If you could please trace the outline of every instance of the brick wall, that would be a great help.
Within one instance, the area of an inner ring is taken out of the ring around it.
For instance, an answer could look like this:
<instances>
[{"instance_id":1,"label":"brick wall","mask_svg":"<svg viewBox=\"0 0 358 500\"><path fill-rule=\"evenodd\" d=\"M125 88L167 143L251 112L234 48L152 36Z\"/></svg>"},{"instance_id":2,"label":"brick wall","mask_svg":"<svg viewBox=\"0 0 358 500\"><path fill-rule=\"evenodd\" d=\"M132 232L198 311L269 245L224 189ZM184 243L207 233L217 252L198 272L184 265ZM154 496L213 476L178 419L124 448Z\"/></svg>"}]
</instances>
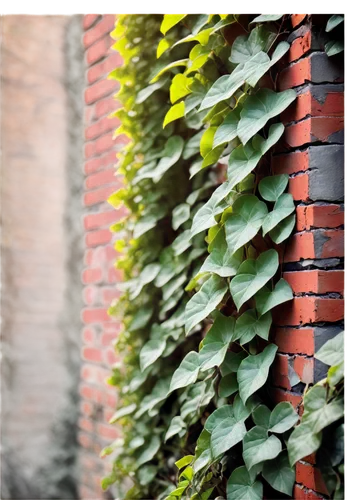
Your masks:
<instances>
[{"instance_id":1,"label":"brick wall","mask_svg":"<svg viewBox=\"0 0 358 500\"><path fill-rule=\"evenodd\" d=\"M50 442L51 427L63 402L64 384L64 373L61 346L61 334L58 321L63 308L65 240L62 217L64 212L66 139L65 92L62 82L63 74L63 16L16 14L0 15L1 53L1 230L1 325L2 439L8 442L7 452L18 460L15 482L22 483L28 469L42 464L46 458L46 448ZM11 469L11 464L8 460L4 465Z\"/></svg>"},{"instance_id":2,"label":"brick wall","mask_svg":"<svg viewBox=\"0 0 358 500\"><path fill-rule=\"evenodd\" d=\"M100 489L100 479L110 467L109 461L99 458L100 450L119 436L117 430L107 422L113 414L116 406L116 391L104 381L110 375L110 366L116 361L112 344L118 333L119 325L109 318L106 311L111 302L118 294L115 285L119 278L113 266L116 255L109 226L119 219L118 211L113 210L106 201L109 195L119 187L119 179L115 176L116 154L121 145L121 138L113 141L112 136L119 123L117 119L109 118L109 114L118 108L118 103L113 97L118 90L118 83L107 79L108 73L121 64L121 57L109 47L114 43L109 34L114 29L115 15L84 15L83 26L84 31L83 40L87 67L86 78L85 100L84 163L85 182L83 200L86 214L83 221L86 247L84 258L83 283L83 298L85 305L82 314L83 323L82 338L82 365L80 390L81 398L79 428L81 483L80 493L82 498L109 498Z\"/></svg>"},{"instance_id":3,"label":"brick wall","mask_svg":"<svg viewBox=\"0 0 358 500\"><path fill-rule=\"evenodd\" d=\"M342 57L328 58L324 52L324 25L326 18L318 16L292 15L294 31L290 37L291 48L279 77L279 89L295 88L299 97L281 117L287 126L284 138L272 164L274 173L286 173L290 175L289 189L297 204L297 220L296 231L282 252L284 277L292 286L295 297L293 302L276 311L274 338L279 350L273 375L273 396L278 401L289 400L297 408L301 402L305 384L314 383L324 375L326 367L313 358L314 353L324 342L338 333L343 319L343 181L343 70L340 64ZM109 33L114 23L114 15L90 15L84 17L84 43L88 68L87 75L85 130L85 188L84 201L87 213L84 222L86 244L85 267L83 274L85 308L83 312L83 366L82 370L80 434L82 474L81 498L104 498L99 488L99 480L106 467L98 457L101 448L118 436L115 429L106 424L116 405L116 393L103 382L111 364L115 361L111 342L115 339L119 326L107 317L106 308L117 294L114 284L119 277L113 269L114 252L112 248L112 235L107 227L120 217L106 202L107 196L119 187L112 169L116 161L116 149L121 145L121 137L113 142L112 134L118 123L106 115L118 107L112 96L118 87L114 81L106 80L106 74L121 63L120 57L110 50L111 41ZM314 465L314 457L309 457L297 464L297 481L293 498L309 500L317 500L325 490L319 474Z\"/></svg>"}]
</instances>

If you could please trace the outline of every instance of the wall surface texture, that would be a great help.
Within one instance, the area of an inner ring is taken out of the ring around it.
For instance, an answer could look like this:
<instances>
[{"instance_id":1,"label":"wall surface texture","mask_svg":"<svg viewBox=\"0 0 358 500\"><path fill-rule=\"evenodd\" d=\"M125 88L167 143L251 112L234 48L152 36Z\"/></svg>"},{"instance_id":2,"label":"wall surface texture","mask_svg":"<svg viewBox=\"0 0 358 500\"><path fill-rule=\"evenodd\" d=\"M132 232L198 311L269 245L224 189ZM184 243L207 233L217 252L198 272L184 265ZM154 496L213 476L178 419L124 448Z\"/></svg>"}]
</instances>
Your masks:
<instances>
[{"instance_id":1,"label":"wall surface texture","mask_svg":"<svg viewBox=\"0 0 358 500\"><path fill-rule=\"evenodd\" d=\"M291 48L279 74L279 90L294 88L299 97L281 117L287 126L283 142L273 158L272 169L274 173L290 174L289 189L296 203L297 224L295 232L282 252L281 259L284 277L292 287L296 298L276 311L273 338L279 349L272 376L273 381L272 394L276 401L289 401L302 413L302 394L306 384L312 384L324 376L326 367L314 359L313 355L325 341L337 334L341 328L343 319L343 263L344 249L343 228L343 121L343 78L342 57L328 58L324 51L324 25L319 16L291 15L294 31L290 36ZM105 117L118 106L112 98L117 89L117 83L106 79L107 73L121 64L120 57L110 49L111 40L108 34L114 23L114 16L85 15L83 43L86 50L87 71L85 145L85 173L86 177L84 201L87 213L84 220L86 239L85 269L83 273L85 308L83 312L83 359L81 393L80 441L82 448L82 498L101 498L99 480L105 469L98 456L101 447L117 437L117 430L106 423L116 406L116 395L103 381L115 359L111 345L120 326L107 317L106 308L117 294L115 283L120 277L111 266L115 257L109 225L120 218L120 214L112 210L105 200L118 186L113 167L116 162L116 151L121 143L112 140L113 131L118 124L116 120ZM326 493L320 474L314 465L314 456L297 463L294 499L316 500Z\"/></svg>"}]
</instances>

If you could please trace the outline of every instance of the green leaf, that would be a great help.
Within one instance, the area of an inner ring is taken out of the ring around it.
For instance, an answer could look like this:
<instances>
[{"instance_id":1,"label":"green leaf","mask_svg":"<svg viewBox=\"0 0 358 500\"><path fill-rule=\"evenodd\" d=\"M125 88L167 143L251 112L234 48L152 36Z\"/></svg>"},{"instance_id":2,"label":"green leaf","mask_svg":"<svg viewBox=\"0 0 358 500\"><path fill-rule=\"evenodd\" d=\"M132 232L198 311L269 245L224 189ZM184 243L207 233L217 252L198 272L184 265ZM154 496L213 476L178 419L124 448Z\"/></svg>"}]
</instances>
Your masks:
<instances>
[{"instance_id":1,"label":"green leaf","mask_svg":"<svg viewBox=\"0 0 358 500\"><path fill-rule=\"evenodd\" d=\"M216 130L213 144L214 148L220 145L231 141L236 138L237 134L237 128L238 122L240 118L240 113L241 107L238 107L229 113L225 118L222 124Z\"/></svg>"},{"instance_id":2,"label":"green leaf","mask_svg":"<svg viewBox=\"0 0 358 500\"><path fill-rule=\"evenodd\" d=\"M135 403L134 403L127 406L121 408L114 413L110 420L110 424L112 424L116 422L120 419L128 415L132 414L135 410L137 406Z\"/></svg>"},{"instance_id":3,"label":"green leaf","mask_svg":"<svg viewBox=\"0 0 358 500\"><path fill-rule=\"evenodd\" d=\"M225 237L224 228L221 228L210 245L211 247L211 252L204 262L198 273L199 274L206 272L214 273L222 277L227 277L236 275L238 269L243 259L243 248L233 253L228 249Z\"/></svg>"},{"instance_id":4,"label":"green leaf","mask_svg":"<svg viewBox=\"0 0 358 500\"><path fill-rule=\"evenodd\" d=\"M219 383L218 391L219 397L227 398L233 394L238 391L238 386L237 377L235 373L229 373L229 374L221 378L220 382Z\"/></svg>"},{"instance_id":5,"label":"green leaf","mask_svg":"<svg viewBox=\"0 0 358 500\"><path fill-rule=\"evenodd\" d=\"M151 439L149 443L144 449L139 456L136 461L136 464L137 468L138 468L148 461L152 460L159 450L161 443L160 438L156 435L154 435Z\"/></svg>"},{"instance_id":6,"label":"green leaf","mask_svg":"<svg viewBox=\"0 0 358 500\"><path fill-rule=\"evenodd\" d=\"M219 187L213 194L207 203L198 210L194 216L192 225L191 232L192 237L201 232L211 227L216 225L215 216L223 212L228 205L221 200L230 192L227 189L227 184L223 182Z\"/></svg>"},{"instance_id":7,"label":"green leaf","mask_svg":"<svg viewBox=\"0 0 358 500\"><path fill-rule=\"evenodd\" d=\"M184 66L186 66L189 59L183 59L172 62L164 67L158 72L156 74L150 81L149 83L151 84L157 82L162 75L166 72L171 70L177 67Z\"/></svg>"},{"instance_id":8,"label":"green leaf","mask_svg":"<svg viewBox=\"0 0 358 500\"><path fill-rule=\"evenodd\" d=\"M271 238L274 243L279 244L288 238L291 234L295 226L296 220L296 216L294 212L293 214L281 221L273 230L269 232Z\"/></svg>"},{"instance_id":9,"label":"green leaf","mask_svg":"<svg viewBox=\"0 0 358 500\"><path fill-rule=\"evenodd\" d=\"M276 436L272 435L269 436L268 431L262 427L257 426L248 431L243 440L243 458L249 471L253 466L262 462L276 458L282 450L281 441Z\"/></svg>"},{"instance_id":10,"label":"green leaf","mask_svg":"<svg viewBox=\"0 0 358 500\"><path fill-rule=\"evenodd\" d=\"M204 132L204 130L202 130L196 134L188 140L185 146L183 153L183 157L184 159L188 159L192 157L194 155L198 153L202 136Z\"/></svg>"},{"instance_id":11,"label":"green leaf","mask_svg":"<svg viewBox=\"0 0 358 500\"><path fill-rule=\"evenodd\" d=\"M192 455L186 455L174 463L179 470L188 465L191 464L194 458L194 456Z\"/></svg>"},{"instance_id":12,"label":"green leaf","mask_svg":"<svg viewBox=\"0 0 358 500\"><path fill-rule=\"evenodd\" d=\"M203 285L199 291L190 299L186 306L185 315L185 330L187 334L199 323L209 315L221 302L228 288L226 282L221 278L213 274Z\"/></svg>"},{"instance_id":13,"label":"green leaf","mask_svg":"<svg viewBox=\"0 0 358 500\"><path fill-rule=\"evenodd\" d=\"M230 291L238 310L248 300L272 278L278 269L278 255L276 251L271 249L259 255L258 260L248 259L240 265L237 276L231 280L230 287Z\"/></svg>"},{"instance_id":14,"label":"green leaf","mask_svg":"<svg viewBox=\"0 0 358 500\"><path fill-rule=\"evenodd\" d=\"M163 35L165 35L170 29L176 25L183 19L188 15L186 14L164 14L162 24L161 22L160 30Z\"/></svg>"},{"instance_id":15,"label":"green leaf","mask_svg":"<svg viewBox=\"0 0 358 500\"><path fill-rule=\"evenodd\" d=\"M321 386L315 386L307 392L304 398L304 408L305 410L301 420L302 424L309 424L312 432L318 433L326 427L341 418L344 414L343 397L338 397L327 403L326 398L326 389Z\"/></svg>"},{"instance_id":16,"label":"green leaf","mask_svg":"<svg viewBox=\"0 0 358 500\"><path fill-rule=\"evenodd\" d=\"M229 374L232 373L236 373L240 364L245 357L246 357L246 352L242 351L238 353L230 351L228 351L226 355L225 359L220 369L222 377L224 377Z\"/></svg>"},{"instance_id":17,"label":"green leaf","mask_svg":"<svg viewBox=\"0 0 358 500\"><path fill-rule=\"evenodd\" d=\"M240 115L241 119L238 124L237 133L244 146L260 129L262 129L268 121L283 112L296 98L296 92L292 89L277 93L268 89L261 89L254 95L250 95L245 101Z\"/></svg>"},{"instance_id":18,"label":"green leaf","mask_svg":"<svg viewBox=\"0 0 358 500\"><path fill-rule=\"evenodd\" d=\"M237 319L235 330L235 335L232 341L239 340L240 345L243 345L249 342L257 335L265 340L268 340L269 333L272 321L271 313L264 314L259 317L254 309L246 311Z\"/></svg>"},{"instance_id":19,"label":"green leaf","mask_svg":"<svg viewBox=\"0 0 358 500\"><path fill-rule=\"evenodd\" d=\"M141 467L138 471L138 473L139 483L144 486L148 485L154 478L156 475L158 471L158 467L154 465L148 465Z\"/></svg>"},{"instance_id":20,"label":"green leaf","mask_svg":"<svg viewBox=\"0 0 358 500\"><path fill-rule=\"evenodd\" d=\"M259 200L256 196L249 194L240 196L233 205L233 210L232 214L225 223L225 227L226 239L229 251L231 255L255 237L267 215L267 207L265 203Z\"/></svg>"},{"instance_id":21,"label":"green leaf","mask_svg":"<svg viewBox=\"0 0 358 500\"><path fill-rule=\"evenodd\" d=\"M287 446L290 464L292 466L299 460L317 451L321 444L322 438L322 432L316 433L313 432L309 424L305 425L301 423L299 426L294 429L290 436L288 440Z\"/></svg>"},{"instance_id":22,"label":"green leaf","mask_svg":"<svg viewBox=\"0 0 358 500\"><path fill-rule=\"evenodd\" d=\"M174 373L170 384L170 388L169 392L185 387L191 384L195 383L199 372L199 356L197 352L191 351L184 358L177 369Z\"/></svg>"},{"instance_id":23,"label":"green leaf","mask_svg":"<svg viewBox=\"0 0 358 500\"><path fill-rule=\"evenodd\" d=\"M293 486L295 482L295 473L294 469L290 466L288 458L287 453L283 452L277 458L268 461L264 463L263 468L262 474L265 480L276 490L286 494L286 495L291 496L292 494Z\"/></svg>"},{"instance_id":24,"label":"green leaf","mask_svg":"<svg viewBox=\"0 0 358 500\"><path fill-rule=\"evenodd\" d=\"M256 17L251 23L255 23L270 22L276 21L282 18L285 15L271 15L261 14L261 15Z\"/></svg>"},{"instance_id":25,"label":"green leaf","mask_svg":"<svg viewBox=\"0 0 358 500\"><path fill-rule=\"evenodd\" d=\"M327 23L325 31L328 32L329 32L335 28L337 26L344 21L344 17L340 15L332 15L329 19Z\"/></svg>"},{"instance_id":26,"label":"green leaf","mask_svg":"<svg viewBox=\"0 0 358 500\"><path fill-rule=\"evenodd\" d=\"M164 442L165 442L175 435L180 434L184 431L186 430L186 425L185 423L180 416L175 416L172 420L168 429L165 436Z\"/></svg>"},{"instance_id":27,"label":"green leaf","mask_svg":"<svg viewBox=\"0 0 358 500\"><path fill-rule=\"evenodd\" d=\"M179 159L182 153L184 145L184 140L179 136L175 135L170 137L167 141L165 145L162 157L155 168L148 171L137 176L137 178L143 179L148 178L152 178L155 183L159 182L159 181L163 176Z\"/></svg>"},{"instance_id":28,"label":"green leaf","mask_svg":"<svg viewBox=\"0 0 358 500\"><path fill-rule=\"evenodd\" d=\"M260 316L265 315L269 311L280 304L293 299L293 295L292 290L289 284L285 280L281 278L275 286L273 291L271 291L265 287L256 294L255 298L257 311L259 312Z\"/></svg>"},{"instance_id":29,"label":"green leaf","mask_svg":"<svg viewBox=\"0 0 358 500\"><path fill-rule=\"evenodd\" d=\"M244 423L242 420L238 420L234 417L228 417L222 421L213 429L211 437L211 445L212 453L214 458L218 457L237 444L241 441L246 433L246 428Z\"/></svg>"},{"instance_id":30,"label":"green leaf","mask_svg":"<svg viewBox=\"0 0 358 500\"><path fill-rule=\"evenodd\" d=\"M173 209L172 216L172 226L175 231L185 222L190 218L190 206L186 203L182 203Z\"/></svg>"},{"instance_id":31,"label":"green leaf","mask_svg":"<svg viewBox=\"0 0 358 500\"><path fill-rule=\"evenodd\" d=\"M205 130L205 131L201 138L200 145L200 153L203 158L212 150L213 141L215 133L217 129L216 127L210 127Z\"/></svg>"},{"instance_id":32,"label":"green leaf","mask_svg":"<svg viewBox=\"0 0 358 500\"><path fill-rule=\"evenodd\" d=\"M344 377L344 363L343 360L340 364L330 367L327 374L327 379L329 386L333 389Z\"/></svg>"},{"instance_id":33,"label":"green leaf","mask_svg":"<svg viewBox=\"0 0 358 500\"><path fill-rule=\"evenodd\" d=\"M161 88L166 84L168 80L164 79L156 83L150 85L144 88L137 94L136 103L139 104L143 103L149 97L157 90Z\"/></svg>"},{"instance_id":34,"label":"green leaf","mask_svg":"<svg viewBox=\"0 0 358 500\"><path fill-rule=\"evenodd\" d=\"M240 36L236 38L232 46L230 60L233 64L240 64L245 63L261 51L267 52L275 38L276 34L268 30L266 26L258 26L251 31L249 35Z\"/></svg>"},{"instance_id":35,"label":"green leaf","mask_svg":"<svg viewBox=\"0 0 358 500\"><path fill-rule=\"evenodd\" d=\"M173 104L180 99L191 93L191 91L189 87L193 80L192 78L189 78L184 75L180 73L173 77L172 82L170 88L170 102Z\"/></svg>"},{"instance_id":36,"label":"green leaf","mask_svg":"<svg viewBox=\"0 0 358 500\"><path fill-rule=\"evenodd\" d=\"M325 44L325 50L328 57L330 57L340 53L344 50L344 42L340 40L336 41L337 40L331 40Z\"/></svg>"},{"instance_id":37,"label":"green leaf","mask_svg":"<svg viewBox=\"0 0 358 500\"><path fill-rule=\"evenodd\" d=\"M280 196L274 205L274 209L268 214L263 222L262 227L263 235L267 234L270 231L278 225L278 224L295 210L295 207L292 196L291 194L286 193L281 195Z\"/></svg>"},{"instance_id":38,"label":"green leaf","mask_svg":"<svg viewBox=\"0 0 358 500\"><path fill-rule=\"evenodd\" d=\"M141 350L140 355L140 366L142 372L149 366L153 364L163 353L166 346L166 341L163 339L158 339L154 340L151 340L146 343Z\"/></svg>"},{"instance_id":39,"label":"green leaf","mask_svg":"<svg viewBox=\"0 0 358 500\"><path fill-rule=\"evenodd\" d=\"M259 405L259 406L254 409L252 416L254 422L257 426L262 427L268 430L270 426L270 418L271 412L267 406L262 404Z\"/></svg>"},{"instance_id":40,"label":"green leaf","mask_svg":"<svg viewBox=\"0 0 358 500\"><path fill-rule=\"evenodd\" d=\"M227 500L262 500L263 496L263 487L261 481L252 480L250 475L246 467L242 466L234 470L229 479L227 485Z\"/></svg>"},{"instance_id":41,"label":"green leaf","mask_svg":"<svg viewBox=\"0 0 358 500\"><path fill-rule=\"evenodd\" d=\"M261 180L258 186L261 197L267 201L276 202L281 195L285 190L287 186L289 177L287 174L283 174L279 175L269 176Z\"/></svg>"},{"instance_id":42,"label":"green leaf","mask_svg":"<svg viewBox=\"0 0 358 500\"><path fill-rule=\"evenodd\" d=\"M216 426L217 427L223 421L228 418L229 418L233 417L234 413L233 412L233 406L231 405L223 405L215 410L207 419L205 423L204 427L208 432L212 433L212 432Z\"/></svg>"},{"instance_id":43,"label":"green leaf","mask_svg":"<svg viewBox=\"0 0 358 500\"><path fill-rule=\"evenodd\" d=\"M260 388L263 386L267 379L270 367L274 360L278 346L271 344L265 348L263 352L257 355L250 355L241 362L237 374L240 394L243 401L245 404L249 396L250 396Z\"/></svg>"},{"instance_id":44,"label":"green leaf","mask_svg":"<svg viewBox=\"0 0 358 500\"><path fill-rule=\"evenodd\" d=\"M228 171L228 186L229 190L236 186L240 182L246 178L254 169L262 157L279 139L282 135L285 127L280 123L271 126L269 130L268 139L264 141L261 136L257 135L245 146L241 145L235 149L234 149L229 158Z\"/></svg>"},{"instance_id":45,"label":"green leaf","mask_svg":"<svg viewBox=\"0 0 358 500\"><path fill-rule=\"evenodd\" d=\"M297 423L299 417L297 413L294 409L291 403L287 402L281 402L275 407L271 414L269 422L269 431L277 433L282 433L287 431Z\"/></svg>"},{"instance_id":46,"label":"green leaf","mask_svg":"<svg viewBox=\"0 0 358 500\"><path fill-rule=\"evenodd\" d=\"M182 102L175 104L169 109L164 118L163 124L163 128L164 128L170 123L184 116L185 114L185 105L184 101L180 101Z\"/></svg>"},{"instance_id":47,"label":"green leaf","mask_svg":"<svg viewBox=\"0 0 358 500\"><path fill-rule=\"evenodd\" d=\"M204 371L216 366L220 366L224 360L228 348L233 338L235 326L235 319L231 317L227 317L218 312L213 324L203 340L203 346L199 353L199 360L200 370Z\"/></svg>"},{"instance_id":48,"label":"green leaf","mask_svg":"<svg viewBox=\"0 0 358 500\"><path fill-rule=\"evenodd\" d=\"M330 366L339 365L344 359L344 332L342 331L337 335L333 338L327 341L318 351L315 355L315 358L324 363Z\"/></svg>"}]
</instances>

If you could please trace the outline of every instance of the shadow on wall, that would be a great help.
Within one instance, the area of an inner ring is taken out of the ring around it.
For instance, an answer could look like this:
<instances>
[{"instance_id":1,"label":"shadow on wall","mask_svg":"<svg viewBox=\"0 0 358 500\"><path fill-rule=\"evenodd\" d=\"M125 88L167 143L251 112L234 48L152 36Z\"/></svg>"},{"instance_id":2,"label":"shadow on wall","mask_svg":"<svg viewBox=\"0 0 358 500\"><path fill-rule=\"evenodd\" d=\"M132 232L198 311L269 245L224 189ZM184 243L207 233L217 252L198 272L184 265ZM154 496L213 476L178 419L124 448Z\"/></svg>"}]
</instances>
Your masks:
<instances>
[{"instance_id":1,"label":"shadow on wall","mask_svg":"<svg viewBox=\"0 0 358 500\"><path fill-rule=\"evenodd\" d=\"M68 500L77 498L77 452L78 388L80 365L80 344L82 296L81 276L83 251L82 204L83 183L82 162L83 138L83 92L85 71L82 43L82 16L4 16L0 19L1 27L2 94L1 99L2 131L2 152L1 291L2 365L1 452L2 458L1 499L55 499Z\"/></svg>"}]
</instances>

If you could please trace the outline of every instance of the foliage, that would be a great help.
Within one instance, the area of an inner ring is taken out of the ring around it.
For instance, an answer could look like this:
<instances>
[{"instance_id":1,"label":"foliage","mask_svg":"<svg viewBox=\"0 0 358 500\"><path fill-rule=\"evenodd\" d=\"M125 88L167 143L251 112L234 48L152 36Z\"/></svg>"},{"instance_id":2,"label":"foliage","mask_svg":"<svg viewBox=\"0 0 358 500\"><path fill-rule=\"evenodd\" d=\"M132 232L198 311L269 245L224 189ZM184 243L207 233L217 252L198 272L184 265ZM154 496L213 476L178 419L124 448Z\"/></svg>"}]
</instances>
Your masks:
<instances>
[{"instance_id":1,"label":"foliage","mask_svg":"<svg viewBox=\"0 0 358 500\"><path fill-rule=\"evenodd\" d=\"M340 15L332 15L329 19L326 25L325 32L330 34L333 30L333 36L334 38L326 42L325 46L325 50L328 56L330 57L340 53L344 50L344 27L343 29L344 16Z\"/></svg>"},{"instance_id":2,"label":"foliage","mask_svg":"<svg viewBox=\"0 0 358 500\"><path fill-rule=\"evenodd\" d=\"M124 134L132 140L119 154L119 172L125 185L108 199L115 208L126 206L128 215L112 228L119 235L115 245L120 254L117 265L124 275L121 298L111 306L111 313L120 317L123 324L116 346L122 361L114 367L110 383L119 388L119 408L111 420L120 424L124 436L104 450L103 454L115 453L113 473L103 481L104 488L118 480L121 499L143 498L204 500L222 495L230 500L261 498L274 490L291 496L294 480L294 471L286 450L287 437L299 418L290 403L273 404L267 394L267 381L277 348L269 339L272 308L292 299L292 291L281 275L277 246L289 237L295 223L294 202L287 192L288 176L271 174L269 155L285 130L278 117L296 98L295 90L276 92L277 65L290 47L286 40L290 27L288 15L230 15L120 15L112 35L125 64L110 75L120 81L121 87L118 97L122 106L116 113L122 122L117 134Z\"/></svg>"}]
</instances>

